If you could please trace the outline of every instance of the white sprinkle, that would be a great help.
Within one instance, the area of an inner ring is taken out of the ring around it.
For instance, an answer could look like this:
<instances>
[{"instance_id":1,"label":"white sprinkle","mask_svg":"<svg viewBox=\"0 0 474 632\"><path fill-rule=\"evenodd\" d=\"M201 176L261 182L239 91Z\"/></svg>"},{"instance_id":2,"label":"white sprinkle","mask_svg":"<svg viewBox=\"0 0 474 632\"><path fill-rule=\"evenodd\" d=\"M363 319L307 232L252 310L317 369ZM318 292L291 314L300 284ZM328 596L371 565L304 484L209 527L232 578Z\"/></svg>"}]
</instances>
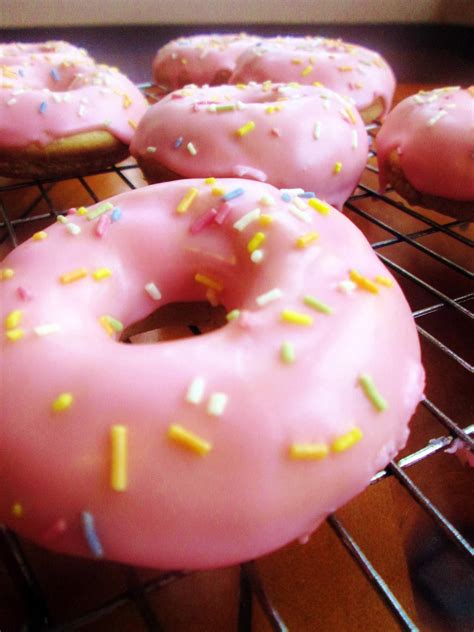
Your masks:
<instances>
[{"instance_id":1,"label":"white sprinkle","mask_svg":"<svg viewBox=\"0 0 474 632\"><path fill-rule=\"evenodd\" d=\"M312 217L309 213L298 208L292 204L290 204L288 208L289 212L290 212L298 219L306 223L311 223L311 219Z\"/></svg>"},{"instance_id":2,"label":"white sprinkle","mask_svg":"<svg viewBox=\"0 0 474 632\"><path fill-rule=\"evenodd\" d=\"M238 220L233 224L233 227L240 232L241 232L250 224L255 221L259 218L261 214L261 210L257 207L244 215Z\"/></svg>"},{"instance_id":3,"label":"white sprinkle","mask_svg":"<svg viewBox=\"0 0 474 632\"><path fill-rule=\"evenodd\" d=\"M58 223L65 224L67 224L69 221L67 217L63 215L58 215L56 219Z\"/></svg>"},{"instance_id":4,"label":"white sprinkle","mask_svg":"<svg viewBox=\"0 0 474 632\"><path fill-rule=\"evenodd\" d=\"M11 106L17 103L17 99L13 97L11 98L7 101L7 105L10 106Z\"/></svg>"},{"instance_id":5,"label":"white sprinkle","mask_svg":"<svg viewBox=\"0 0 474 632\"><path fill-rule=\"evenodd\" d=\"M320 138L321 130L321 121L317 121L314 126L313 133L313 135L314 139L318 140Z\"/></svg>"},{"instance_id":6,"label":"white sprinkle","mask_svg":"<svg viewBox=\"0 0 474 632\"><path fill-rule=\"evenodd\" d=\"M438 100L439 96L438 94L433 94L428 97L427 98L425 102L427 103L431 103L437 100Z\"/></svg>"},{"instance_id":7,"label":"white sprinkle","mask_svg":"<svg viewBox=\"0 0 474 632\"><path fill-rule=\"evenodd\" d=\"M217 111L216 108L216 104L212 104L208 106L207 109L208 112L215 113Z\"/></svg>"},{"instance_id":8,"label":"white sprinkle","mask_svg":"<svg viewBox=\"0 0 474 632\"><path fill-rule=\"evenodd\" d=\"M37 326L32 329L36 335L41 337L44 336L59 332L61 328L58 323L53 323L47 324Z\"/></svg>"},{"instance_id":9,"label":"white sprinkle","mask_svg":"<svg viewBox=\"0 0 474 632\"><path fill-rule=\"evenodd\" d=\"M446 109L455 109L457 107L456 104L452 103L447 103L449 104L445 104L444 107Z\"/></svg>"},{"instance_id":10,"label":"white sprinkle","mask_svg":"<svg viewBox=\"0 0 474 632\"><path fill-rule=\"evenodd\" d=\"M425 102L425 101L421 95L417 94L413 97L413 98L416 103L419 104L424 104Z\"/></svg>"},{"instance_id":11,"label":"white sprinkle","mask_svg":"<svg viewBox=\"0 0 474 632\"><path fill-rule=\"evenodd\" d=\"M197 150L192 142L189 142L186 147L187 147L188 152L193 156L194 156L198 153Z\"/></svg>"},{"instance_id":12,"label":"white sprinkle","mask_svg":"<svg viewBox=\"0 0 474 632\"><path fill-rule=\"evenodd\" d=\"M273 197L269 194L265 194L260 198L259 202L261 205L269 207L275 206L275 201Z\"/></svg>"},{"instance_id":13,"label":"white sprinkle","mask_svg":"<svg viewBox=\"0 0 474 632\"><path fill-rule=\"evenodd\" d=\"M435 124L443 117L447 114L446 110L441 109L437 114L436 114L431 118L428 120L427 124L428 126L432 126Z\"/></svg>"},{"instance_id":14,"label":"white sprinkle","mask_svg":"<svg viewBox=\"0 0 474 632\"><path fill-rule=\"evenodd\" d=\"M212 307L217 307L220 303L217 292L212 288L208 288L206 292L206 298Z\"/></svg>"},{"instance_id":15,"label":"white sprinkle","mask_svg":"<svg viewBox=\"0 0 474 632\"><path fill-rule=\"evenodd\" d=\"M66 103L71 101L72 95L70 92L67 92L63 94L63 101L66 102Z\"/></svg>"},{"instance_id":16,"label":"white sprinkle","mask_svg":"<svg viewBox=\"0 0 474 632\"><path fill-rule=\"evenodd\" d=\"M279 288L275 288L263 294L262 294L256 298L256 303L260 306L264 306L269 303L279 299L283 294Z\"/></svg>"},{"instance_id":17,"label":"white sprinkle","mask_svg":"<svg viewBox=\"0 0 474 632\"><path fill-rule=\"evenodd\" d=\"M328 111L330 110L330 101L328 100L324 100L323 103L323 108Z\"/></svg>"},{"instance_id":18,"label":"white sprinkle","mask_svg":"<svg viewBox=\"0 0 474 632\"><path fill-rule=\"evenodd\" d=\"M78 116L80 117L84 117L87 112L87 109L82 103L79 107L78 112Z\"/></svg>"},{"instance_id":19,"label":"white sprinkle","mask_svg":"<svg viewBox=\"0 0 474 632\"><path fill-rule=\"evenodd\" d=\"M301 188L295 188L291 189L280 189L281 193L290 195L292 197L305 193L305 190Z\"/></svg>"},{"instance_id":20,"label":"white sprinkle","mask_svg":"<svg viewBox=\"0 0 474 632\"><path fill-rule=\"evenodd\" d=\"M353 150L357 149L358 145L358 139L357 130L355 130L353 129L351 133L352 138L352 142L351 144Z\"/></svg>"},{"instance_id":21,"label":"white sprinkle","mask_svg":"<svg viewBox=\"0 0 474 632\"><path fill-rule=\"evenodd\" d=\"M353 281L349 280L343 280L337 284L337 289L342 292L348 294L353 292L356 290L357 286Z\"/></svg>"},{"instance_id":22,"label":"white sprinkle","mask_svg":"<svg viewBox=\"0 0 474 632\"><path fill-rule=\"evenodd\" d=\"M155 153L157 149L155 146L149 146L146 148L146 152L149 153Z\"/></svg>"},{"instance_id":23,"label":"white sprinkle","mask_svg":"<svg viewBox=\"0 0 474 632\"><path fill-rule=\"evenodd\" d=\"M350 123L352 122L347 112L344 108L341 108L339 111L339 112L344 119Z\"/></svg>"},{"instance_id":24,"label":"white sprinkle","mask_svg":"<svg viewBox=\"0 0 474 632\"><path fill-rule=\"evenodd\" d=\"M63 95L60 93L53 93L52 97L55 103L61 103L63 100Z\"/></svg>"},{"instance_id":25,"label":"white sprinkle","mask_svg":"<svg viewBox=\"0 0 474 632\"><path fill-rule=\"evenodd\" d=\"M73 235L77 235L81 233L81 228L77 224L71 223L67 223L66 225L66 229L69 233Z\"/></svg>"},{"instance_id":26,"label":"white sprinkle","mask_svg":"<svg viewBox=\"0 0 474 632\"><path fill-rule=\"evenodd\" d=\"M292 201L292 202L296 207L302 211L307 211L308 209L308 207L304 200L296 196L295 196Z\"/></svg>"},{"instance_id":27,"label":"white sprinkle","mask_svg":"<svg viewBox=\"0 0 474 632\"><path fill-rule=\"evenodd\" d=\"M261 263L264 258L264 254L263 250L257 249L251 254L250 258L253 263L257 264Z\"/></svg>"},{"instance_id":28,"label":"white sprinkle","mask_svg":"<svg viewBox=\"0 0 474 632\"><path fill-rule=\"evenodd\" d=\"M247 108L246 104L239 100L236 102L236 106L237 110L245 110Z\"/></svg>"},{"instance_id":29,"label":"white sprinkle","mask_svg":"<svg viewBox=\"0 0 474 632\"><path fill-rule=\"evenodd\" d=\"M198 404L202 401L204 394L205 386L205 382L204 378L200 377L195 377L189 386L185 398L188 403L194 404Z\"/></svg>"},{"instance_id":30,"label":"white sprinkle","mask_svg":"<svg viewBox=\"0 0 474 632\"><path fill-rule=\"evenodd\" d=\"M149 294L152 299L157 301L161 299L162 297L161 293L157 287L154 282L151 282L146 285L145 286L145 291Z\"/></svg>"},{"instance_id":31,"label":"white sprinkle","mask_svg":"<svg viewBox=\"0 0 474 632\"><path fill-rule=\"evenodd\" d=\"M207 414L218 417L223 414L227 404L228 400L228 396L224 393L216 392L212 393L208 401L207 410Z\"/></svg>"}]
</instances>

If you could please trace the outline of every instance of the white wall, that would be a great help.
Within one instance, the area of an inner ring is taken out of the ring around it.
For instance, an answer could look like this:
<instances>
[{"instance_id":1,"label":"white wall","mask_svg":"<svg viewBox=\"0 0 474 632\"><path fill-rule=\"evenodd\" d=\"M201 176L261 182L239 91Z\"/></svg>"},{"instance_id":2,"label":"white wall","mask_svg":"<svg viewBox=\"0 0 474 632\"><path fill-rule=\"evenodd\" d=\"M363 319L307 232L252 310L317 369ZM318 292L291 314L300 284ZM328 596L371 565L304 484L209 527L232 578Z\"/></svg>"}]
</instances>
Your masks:
<instances>
[{"instance_id":1,"label":"white wall","mask_svg":"<svg viewBox=\"0 0 474 632\"><path fill-rule=\"evenodd\" d=\"M474 24L474 0L0 0L0 27L64 26L73 25L140 24L192 24L207 23L214 24L237 23L319 23L338 22L342 23L413 22L446 22Z\"/></svg>"}]
</instances>

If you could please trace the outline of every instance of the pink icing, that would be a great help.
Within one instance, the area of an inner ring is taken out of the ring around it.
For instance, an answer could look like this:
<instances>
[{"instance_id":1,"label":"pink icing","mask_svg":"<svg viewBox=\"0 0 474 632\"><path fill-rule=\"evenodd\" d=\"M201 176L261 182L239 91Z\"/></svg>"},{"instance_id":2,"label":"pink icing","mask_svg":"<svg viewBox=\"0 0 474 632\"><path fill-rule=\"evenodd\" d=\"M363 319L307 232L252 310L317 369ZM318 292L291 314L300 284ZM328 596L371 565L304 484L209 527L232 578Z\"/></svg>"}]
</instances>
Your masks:
<instances>
[{"instance_id":1,"label":"pink icing","mask_svg":"<svg viewBox=\"0 0 474 632\"><path fill-rule=\"evenodd\" d=\"M137 87L115 69L104 65L95 65L93 61L87 58L80 61L60 61L59 53L54 53L52 62L39 55L25 59L18 56L19 62L15 65L9 64L0 81L0 148L21 148L34 143L46 145L57 139L84 132L106 130L125 144L129 144L137 124L147 109L147 102Z\"/></svg>"},{"instance_id":2,"label":"pink icing","mask_svg":"<svg viewBox=\"0 0 474 632\"><path fill-rule=\"evenodd\" d=\"M36 60L41 59L50 63L73 62L79 63L91 60L86 50L75 46L63 41L51 41L43 43L20 43L0 44L0 66L16 65L21 64L28 64Z\"/></svg>"},{"instance_id":3,"label":"pink icing","mask_svg":"<svg viewBox=\"0 0 474 632\"><path fill-rule=\"evenodd\" d=\"M96 220L69 217L83 230L74 236L60 222L47 228L46 240L29 239L0 264L13 270L14 276L0 282L0 316L7 330L0 341L0 521L27 537L55 550L80 555L94 555L146 566L198 568L226 565L261 555L311 532L326 515L366 487L376 470L406 441L408 421L421 397L424 379L417 334L408 306L398 285L380 285L376 295L359 287L349 292L337 289L353 267L367 277L390 276L358 229L334 208L326 216L307 208L309 224L294 215L275 187L242 179L217 181L228 192L243 188L245 192L228 203L232 209L221 226L213 222L194 235L189 226L216 204L216 197L202 180L180 181L147 187L111 198L111 208L119 207L123 214L102 240L95 233ZM166 303L203 300L209 288L194 280L197 272L223 284L215 293L228 310L239 309L246 315L207 335L144 346L121 344L97 322L107 314L129 325ZM128 428L128 483L122 492L111 488L110 428L117 424ZM321 460L290 459L289 448L294 443L330 444L357 426L364 438L344 452L331 451ZM179 424L212 444L209 453L202 456L172 441L167 435L170 424ZM389 407L378 412L359 386L360 373L369 373ZM247 243L258 230L266 233L261 263L251 261ZM240 231L233 224L258 207L274 220L264 225L256 219ZM185 400L188 388L197 376L204 379L203 400L196 405ZM281 312L286 309L314 317L311 327L282 321ZM222 393L228 398L221 417L206 413L211 394ZM330 314L313 310L302 301L307 293L333 308ZM52 404L61 393L73 394L72 406L61 412L52 412ZM88 275L70 284L59 283L59 276L85 266ZM290 365L279 359L283 341L292 343L296 360ZM309 231L317 231L320 239L302 249L294 241ZM199 192L185 213L175 211L192 186ZM30 287L35 295L28 304L19 299L16 287ZM277 288L282 294L261 307L256 299ZM163 297L155 301L144 288L152 281ZM36 335L35 328L48 323L57 325L48 335ZM112 275L95 281L91 273L107 266ZM22 339L8 340L7 333L22 329ZM84 524L95 537L84 538Z\"/></svg>"},{"instance_id":4,"label":"pink icing","mask_svg":"<svg viewBox=\"0 0 474 632\"><path fill-rule=\"evenodd\" d=\"M455 87L437 89L430 92L422 92L401 101L387 117L376 138L381 190L385 189L388 183L389 169L389 157L393 150L397 150L401 169L409 183L417 190L423 193L455 200L474 200L474 87L464 90Z\"/></svg>"},{"instance_id":5,"label":"pink icing","mask_svg":"<svg viewBox=\"0 0 474 632\"><path fill-rule=\"evenodd\" d=\"M321 83L326 87L352 100L357 110L364 110L380 97L383 101L385 114L390 108L395 88L395 78L391 69L379 54L366 48L338 40L319 37L279 37L265 39L260 43L249 48L238 59L234 73L229 79L229 83L246 83L250 81L262 82L268 80L282 82L297 82L306 84Z\"/></svg>"},{"instance_id":6,"label":"pink icing","mask_svg":"<svg viewBox=\"0 0 474 632\"><path fill-rule=\"evenodd\" d=\"M233 72L237 58L243 52L253 44L260 41L258 37L250 36L242 32L241 34L219 35L215 34L184 37L171 41L159 50L153 62L152 71L155 83L172 90L179 88L188 83L201 85L214 83L214 79L220 72L228 76Z\"/></svg>"},{"instance_id":7,"label":"pink icing","mask_svg":"<svg viewBox=\"0 0 474 632\"><path fill-rule=\"evenodd\" d=\"M348 102L330 90L312 86L292 86L266 83L249 85L245 87L229 86L206 88L189 87L170 94L151 107L142 120L132 141L130 150L146 173L161 165L184 177L212 176L225 177L241 176L268 182L280 188L301 187L340 208L354 189L366 164L368 149L367 135L361 118ZM255 127L240 137L238 131L250 122ZM232 111L215 111L222 106L232 106ZM341 171L335 172L337 163L341 163ZM196 153L190 153L190 142ZM276 128L280 132L276 135L272 132Z\"/></svg>"}]
</instances>

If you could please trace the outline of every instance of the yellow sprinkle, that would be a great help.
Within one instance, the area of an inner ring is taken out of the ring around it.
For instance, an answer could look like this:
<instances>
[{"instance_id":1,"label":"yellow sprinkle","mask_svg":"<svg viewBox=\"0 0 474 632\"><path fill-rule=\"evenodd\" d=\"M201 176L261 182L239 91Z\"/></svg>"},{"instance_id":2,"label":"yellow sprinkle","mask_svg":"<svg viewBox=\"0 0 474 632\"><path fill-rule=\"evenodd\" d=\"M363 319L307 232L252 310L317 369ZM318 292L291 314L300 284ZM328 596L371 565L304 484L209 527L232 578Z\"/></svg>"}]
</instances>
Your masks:
<instances>
[{"instance_id":1,"label":"yellow sprinkle","mask_svg":"<svg viewBox=\"0 0 474 632\"><path fill-rule=\"evenodd\" d=\"M260 225L265 226L266 226L270 225L273 221L273 216L272 216L268 214L261 214L259 220Z\"/></svg>"},{"instance_id":2,"label":"yellow sprinkle","mask_svg":"<svg viewBox=\"0 0 474 632\"><path fill-rule=\"evenodd\" d=\"M262 87L263 91L267 92L271 90L273 85L271 80L266 80L262 83Z\"/></svg>"},{"instance_id":3,"label":"yellow sprinkle","mask_svg":"<svg viewBox=\"0 0 474 632\"><path fill-rule=\"evenodd\" d=\"M205 286L217 291L222 291L224 287L222 282L205 275L201 273L196 273L195 278L194 276L195 281Z\"/></svg>"},{"instance_id":4,"label":"yellow sprinkle","mask_svg":"<svg viewBox=\"0 0 474 632\"><path fill-rule=\"evenodd\" d=\"M8 280L14 277L14 270L10 268L3 268L5 269L0 269L0 280Z\"/></svg>"},{"instance_id":5,"label":"yellow sprinkle","mask_svg":"<svg viewBox=\"0 0 474 632\"><path fill-rule=\"evenodd\" d=\"M252 253L260 247L264 242L266 238L266 235L262 232L258 232L253 235L253 236L249 241L247 245L247 249L249 253Z\"/></svg>"},{"instance_id":6,"label":"yellow sprinkle","mask_svg":"<svg viewBox=\"0 0 474 632\"><path fill-rule=\"evenodd\" d=\"M351 270L349 274L350 279L360 288L375 294L378 294L379 290L377 286L374 282L367 278L361 275L355 270Z\"/></svg>"},{"instance_id":7,"label":"yellow sprinkle","mask_svg":"<svg viewBox=\"0 0 474 632\"><path fill-rule=\"evenodd\" d=\"M124 94L123 97L123 107L124 109L128 109L131 105L132 104L132 100L130 98L127 94Z\"/></svg>"},{"instance_id":8,"label":"yellow sprinkle","mask_svg":"<svg viewBox=\"0 0 474 632\"><path fill-rule=\"evenodd\" d=\"M88 209L85 207L82 206L77 209L76 214L80 216L86 215L88 213Z\"/></svg>"},{"instance_id":9,"label":"yellow sprinkle","mask_svg":"<svg viewBox=\"0 0 474 632\"><path fill-rule=\"evenodd\" d=\"M209 185L215 184L216 180L216 178L214 177L209 177L205 179L204 180L204 184Z\"/></svg>"},{"instance_id":10,"label":"yellow sprinkle","mask_svg":"<svg viewBox=\"0 0 474 632\"><path fill-rule=\"evenodd\" d=\"M352 71L354 67L346 65L348 66L339 66L338 69L339 71L344 72Z\"/></svg>"},{"instance_id":11,"label":"yellow sprinkle","mask_svg":"<svg viewBox=\"0 0 474 632\"><path fill-rule=\"evenodd\" d=\"M129 118L128 123L134 130L138 127L137 122L132 119L130 119Z\"/></svg>"},{"instance_id":12,"label":"yellow sprinkle","mask_svg":"<svg viewBox=\"0 0 474 632\"><path fill-rule=\"evenodd\" d=\"M68 273L62 275L59 279L62 284L68 284L74 282L83 278L87 276L87 268L82 267Z\"/></svg>"},{"instance_id":13,"label":"yellow sprinkle","mask_svg":"<svg viewBox=\"0 0 474 632\"><path fill-rule=\"evenodd\" d=\"M311 198L307 200L308 205L316 211L322 215L328 215L330 212L330 205L323 201L317 198Z\"/></svg>"},{"instance_id":14,"label":"yellow sprinkle","mask_svg":"<svg viewBox=\"0 0 474 632\"><path fill-rule=\"evenodd\" d=\"M18 502L17 502L12 505L11 512L12 516L17 517L15 518L20 518L23 516L24 512L23 506Z\"/></svg>"},{"instance_id":15,"label":"yellow sprinkle","mask_svg":"<svg viewBox=\"0 0 474 632\"><path fill-rule=\"evenodd\" d=\"M313 66L311 65L309 65L305 67L301 73L301 76L304 77L308 75L313 71Z\"/></svg>"},{"instance_id":16,"label":"yellow sprinkle","mask_svg":"<svg viewBox=\"0 0 474 632\"><path fill-rule=\"evenodd\" d=\"M353 110L349 106L345 108L345 110L349 118L354 125L356 124L356 119Z\"/></svg>"},{"instance_id":17,"label":"yellow sprinkle","mask_svg":"<svg viewBox=\"0 0 474 632\"><path fill-rule=\"evenodd\" d=\"M289 454L291 459L300 460L317 460L325 458L329 453L329 447L325 444L310 443L300 444L295 443L290 446Z\"/></svg>"},{"instance_id":18,"label":"yellow sprinkle","mask_svg":"<svg viewBox=\"0 0 474 632\"><path fill-rule=\"evenodd\" d=\"M302 64L302 60L297 58L293 58L291 61L291 63L295 65L299 65Z\"/></svg>"},{"instance_id":19,"label":"yellow sprinkle","mask_svg":"<svg viewBox=\"0 0 474 632\"><path fill-rule=\"evenodd\" d=\"M183 214L187 212L195 199L199 194L199 190L194 187L190 187L185 194L179 203L176 209L176 213Z\"/></svg>"},{"instance_id":20,"label":"yellow sprinkle","mask_svg":"<svg viewBox=\"0 0 474 632\"><path fill-rule=\"evenodd\" d=\"M315 231L304 234L297 238L295 243L297 247L302 249L305 248L319 238L319 233Z\"/></svg>"},{"instance_id":21,"label":"yellow sprinkle","mask_svg":"<svg viewBox=\"0 0 474 632\"><path fill-rule=\"evenodd\" d=\"M17 328L18 329L13 329L6 332L6 335L5 333L7 339L13 342L20 340L24 337L25 333L23 329Z\"/></svg>"},{"instance_id":22,"label":"yellow sprinkle","mask_svg":"<svg viewBox=\"0 0 474 632\"><path fill-rule=\"evenodd\" d=\"M126 426L122 425L113 425L110 431L111 453L111 459L110 482L111 487L114 491L121 492L126 491L128 484L127 470L128 452L128 430Z\"/></svg>"},{"instance_id":23,"label":"yellow sprinkle","mask_svg":"<svg viewBox=\"0 0 474 632\"><path fill-rule=\"evenodd\" d=\"M100 268L96 270L92 273L92 275L95 280L101 280L109 277L112 275L112 271L108 268L104 267L105 268Z\"/></svg>"},{"instance_id":24,"label":"yellow sprinkle","mask_svg":"<svg viewBox=\"0 0 474 632\"><path fill-rule=\"evenodd\" d=\"M219 197L223 196L225 193L225 189L221 187L213 187L211 191L212 195Z\"/></svg>"},{"instance_id":25,"label":"yellow sprinkle","mask_svg":"<svg viewBox=\"0 0 474 632\"><path fill-rule=\"evenodd\" d=\"M208 454L212 448L212 444L186 429L180 425L172 424L168 429L168 437L180 445L202 456Z\"/></svg>"},{"instance_id":26,"label":"yellow sprinkle","mask_svg":"<svg viewBox=\"0 0 474 632\"><path fill-rule=\"evenodd\" d=\"M65 392L67 393L61 393L53 402L51 407L53 412L63 412L69 409L73 405L74 400L73 394Z\"/></svg>"},{"instance_id":27,"label":"yellow sprinkle","mask_svg":"<svg viewBox=\"0 0 474 632\"><path fill-rule=\"evenodd\" d=\"M333 169L333 173L336 174L340 173L342 170L342 162L336 162Z\"/></svg>"},{"instance_id":28,"label":"yellow sprinkle","mask_svg":"<svg viewBox=\"0 0 474 632\"><path fill-rule=\"evenodd\" d=\"M46 239L48 235L47 234L45 231L39 231L35 233L34 233L32 237L33 240L36 241L41 241Z\"/></svg>"},{"instance_id":29,"label":"yellow sprinkle","mask_svg":"<svg viewBox=\"0 0 474 632\"><path fill-rule=\"evenodd\" d=\"M236 87L241 90L245 89L247 86L247 84L243 83L240 83L236 84Z\"/></svg>"},{"instance_id":30,"label":"yellow sprinkle","mask_svg":"<svg viewBox=\"0 0 474 632\"><path fill-rule=\"evenodd\" d=\"M281 314L281 319L285 322L298 325L309 326L313 324L313 317L309 315L297 312L290 310L284 310Z\"/></svg>"},{"instance_id":31,"label":"yellow sprinkle","mask_svg":"<svg viewBox=\"0 0 474 632\"><path fill-rule=\"evenodd\" d=\"M389 278L381 275L377 275L375 278L375 282L381 285L383 285L387 287L392 287L393 283L392 279Z\"/></svg>"},{"instance_id":32,"label":"yellow sprinkle","mask_svg":"<svg viewBox=\"0 0 474 632\"><path fill-rule=\"evenodd\" d=\"M318 81L316 81L312 83L313 86L318 87L324 87L324 84Z\"/></svg>"},{"instance_id":33,"label":"yellow sprinkle","mask_svg":"<svg viewBox=\"0 0 474 632\"><path fill-rule=\"evenodd\" d=\"M23 313L21 310L12 310L7 316L5 320L5 330L11 330L16 329L20 323Z\"/></svg>"},{"instance_id":34,"label":"yellow sprinkle","mask_svg":"<svg viewBox=\"0 0 474 632\"><path fill-rule=\"evenodd\" d=\"M232 310L226 315L226 319L229 323L230 322L239 318L240 314L240 310L236 309Z\"/></svg>"},{"instance_id":35,"label":"yellow sprinkle","mask_svg":"<svg viewBox=\"0 0 474 632\"><path fill-rule=\"evenodd\" d=\"M289 82L288 85L289 87L294 88L298 88L302 85L298 82Z\"/></svg>"},{"instance_id":36,"label":"yellow sprinkle","mask_svg":"<svg viewBox=\"0 0 474 632\"><path fill-rule=\"evenodd\" d=\"M274 105L266 107L265 112L269 114L272 114L276 112L280 112L283 108L283 106L279 105Z\"/></svg>"},{"instance_id":37,"label":"yellow sprinkle","mask_svg":"<svg viewBox=\"0 0 474 632\"><path fill-rule=\"evenodd\" d=\"M331 450L338 453L346 450L350 448L362 439L363 435L359 427L354 427L353 429L345 434L338 437L331 445Z\"/></svg>"},{"instance_id":38,"label":"yellow sprinkle","mask_svg":"<svg viewBox=\"0 0 474 632\"><path fill-rule=\"evenodd\" d=\"M99 322L103 328L109 336L113 336L115 332L109 321L109 317L106 315L104 315L99 317Z\"/></svg>"},{"instance_id":39,"label":"yellow sprinkle","mask_svg":"<svg viewBox=\"0 0 474 632\"><path fill-rule=\"evenodd\" d=\"M245 124L236 130L236 135L240 137L242 137L255 129L255 125L254 121L250 121Z\"/></svg>"}]
</instances>

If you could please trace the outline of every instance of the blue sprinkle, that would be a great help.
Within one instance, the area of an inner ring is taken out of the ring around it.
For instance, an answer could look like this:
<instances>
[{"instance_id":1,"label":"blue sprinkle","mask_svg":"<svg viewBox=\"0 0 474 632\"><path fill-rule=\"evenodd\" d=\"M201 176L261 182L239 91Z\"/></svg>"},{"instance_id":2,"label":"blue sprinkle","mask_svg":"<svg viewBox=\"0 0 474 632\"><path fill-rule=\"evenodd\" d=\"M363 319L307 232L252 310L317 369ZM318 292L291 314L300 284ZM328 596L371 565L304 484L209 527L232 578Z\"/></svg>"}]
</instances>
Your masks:
<instances>
[{"instance_id":1,"label":"blue sprinkle","mask_svg":"<svg viewBox=\"0 0 474 632\"><path fill-rule=\"evenodd\" d=\"M183 137L182 136L177 138L174 144L174 148L177 149L179 149L183 143L184 141Z\"/></svg>"},{"instance_id":2,"label":"blue sprinkle","mask_svg":"<svg viewBox=\"0 0 474 632\"><path fill-rule=\"evenodd\" d=\"M47 103L44 101L40 104L39 109L39 111L41 114L44 113L47 107Z\"/></svg>"},{"instance_id":3,"label":"blue sprinkle","mask_svg":"<svg viewBox=\"0 0 474 632\"><path fill-rule=\"evenodd\" d=\"M239 197L245 193L245 190L242 188L238 188L231 191L230 191L223 196L223 200L228 201L236 198Z\"/></svg>"},{"instance_id":4,"label":"blue sprinkle","mask_svg":"<svg viewBox=\"0 0 474 632\"><path fill-rule=\"evenodd\" d=\"M303 198L312 198L316 197L316 196L314 192L306 192L298 194L298 197Z\"/></svg>"},{"instance_id":5,"label":"blue sprinkle","mask_svg":"<svg viewBox=\"0 0 474 632\"><path fill-rule=\"evenodd\" d=\"M52 69L51 69L50 73L52 77L55 81L59 81L60 79L60 77L58 71L54 68Z\"/></svg>"},{"instance_id":6,"label":"blue sprinkle","mask_svg":"<svg viewBox=\"0 0 474 632\"><path fill-rule=\"evenodd\" d=\"M25 71L21 68L19 68L17 72L19 76L24 77L25 75Z\"/></svg>"},{"instance_id":7,"label":"blue sprinkle","mask_svg":"<svg viewBox=\"0 0 474 632\"><path fill-rule=\"evenodd\" d=\"M111 217L111 221L114 222L115 222L121 219L122 215L122 212L120 208L116 207L115 207L112 212Z\"/></svg>"},{"instance_id":8,"label":"blue sprinkle","mask_svg":"<svg viewBox=\"0 0 474 632\"><path fill-rule=\"evenodd\" d=\"M103 548L100 541L95 529L94 518L90 512L84 510L81 515L82 528L90 550L94 557L98 558L102 558L104 554Z\"/></svg>"},{"instance_id":9,"label":"blue sprinkle","mask_svg":"<svg viewBox=\"0 0 474 632\"><path fill-rule=\"evenodd\" d=\"M285 192L281 195L282 200L286 202L290 202L292 198L292 197L289 193Z\"/></svg>"}]
</instances>

